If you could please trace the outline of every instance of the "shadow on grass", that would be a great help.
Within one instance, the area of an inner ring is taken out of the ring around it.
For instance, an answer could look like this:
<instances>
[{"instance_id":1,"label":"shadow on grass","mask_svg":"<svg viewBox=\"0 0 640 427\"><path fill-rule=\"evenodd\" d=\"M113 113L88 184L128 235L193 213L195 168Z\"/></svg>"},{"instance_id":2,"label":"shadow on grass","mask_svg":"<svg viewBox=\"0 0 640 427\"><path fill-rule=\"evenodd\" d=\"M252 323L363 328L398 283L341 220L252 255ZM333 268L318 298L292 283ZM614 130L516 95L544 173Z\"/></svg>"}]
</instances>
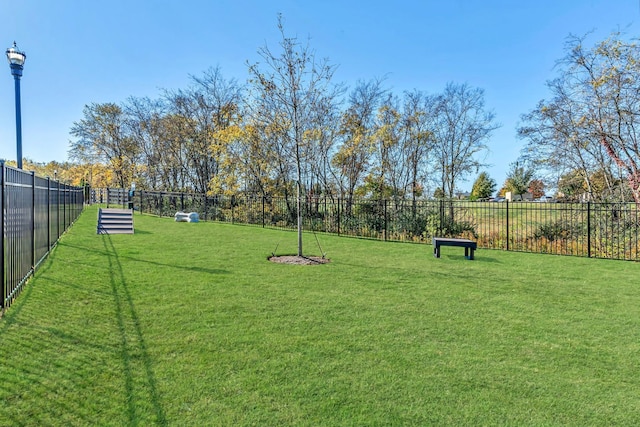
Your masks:
<instances>
[{"instance_id":1,"label":"shadow on grass","mask_svg":"<svg viewBox=\"0 0 640 427\"><path fill-rule=\"evenodd\" d=\"M202 273L213 274L229 274L229 270L222 269L206 268L186 265L162 263L146 259L132 257L130 256L117 257L124 260L149 264L162 267L167 267ZM97 249L87 246L83 246L64 244L65 246L87 252L92 252L109 257L112 256L111 252ZM107 239L109 239L108 235L105 235Z\"/></svg>"},{"instance_id":2,"label":"shadow on grass","mask_svg":"<svg viewBox=\"0 0 640 427\"><path fill-rule=\"evenodd\" d=\"M502 262L495 258L483 254L479 257L476 251L473 262L486 263L495 263L499 264L502 263Z\"/></svg>"},{"instance_id":3,"label":"shadow on grass","mask_svg":"<svg viewBox=\"0 0 640 427\"><path fill-rule=\"evenodd\" d=\"M116 314L116 319L121 341L121 354L127 401L127 413L130 425L135 425L139 422L136 410L139 401L144 399L143 390L136 390L134 383L133 359L141 360L145 372L150 402L154 410L156 419L158 425L167 425L166 417L157 388L157 384L153 370L151 358L147 348L137 312L127 285L120 260L111 238L107 235L103 240L104 247L108 257L108 264L110 272L110 279ZM133 325L133 331L127 325Z\"/></svg>"},{"instance_id":4,"label":"shadow on grass","mask_svg":"<svg viewBox=\"0 0 640 427\"><path fill-rule=\"evenodd\" d=\"M124 259L131 261L145 263L158 266L165 267L187 270L189 271L202 273L213 274L227 274L231 273L228 270L207 268L191 266L186 266L170 264L162 263L157 262L138 258L130 257L125 256Z\"/></svg>"},{"instance_id":5,"label":"shadow on grass","mask_svg":"<svg viewBox=\"0 0 640 427\"><path fill-rule=\"evenodd\" d=\"M147 235L152 234L151 232L144 230L135 230L134 228L134 234Z\"/></svg>"},{"instance_id":6,"label":"shadow on grass","mask_svg":"<svg viewBox=\"0 0 640 427\"><path fill-rule=\"evenodd\" d=\"M464 256L458 255L453 254L441 255L441 258L448 259L446 260L465 262L478 263L482 264L483 263L502 263L495 258L483 255L479 256L477 252L476 253L473 260L467 260Z\"/></svg>"}]
</instances>

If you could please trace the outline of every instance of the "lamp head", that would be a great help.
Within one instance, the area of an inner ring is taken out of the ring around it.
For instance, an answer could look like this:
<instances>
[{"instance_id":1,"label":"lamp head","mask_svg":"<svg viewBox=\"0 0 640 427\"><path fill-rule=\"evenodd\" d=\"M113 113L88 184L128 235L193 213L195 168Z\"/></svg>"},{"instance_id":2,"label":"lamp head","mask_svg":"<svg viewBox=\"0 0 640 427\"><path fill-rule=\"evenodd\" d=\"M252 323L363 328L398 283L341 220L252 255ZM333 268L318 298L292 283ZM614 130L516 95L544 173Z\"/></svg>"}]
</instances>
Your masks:
<instances>
[{"instance_id":1,"label":"lamp head","mask_svg":"<svg viewBox=\"0 0 640 427\"><path fill-rule=\"evenodd\" d=\"M24 63L26 59L26 54L18 49L16 42L14 40L13 46L6 50L6 55L12 71L12 74L16 75L21 76Z\"/></svg>"}]
</instances>

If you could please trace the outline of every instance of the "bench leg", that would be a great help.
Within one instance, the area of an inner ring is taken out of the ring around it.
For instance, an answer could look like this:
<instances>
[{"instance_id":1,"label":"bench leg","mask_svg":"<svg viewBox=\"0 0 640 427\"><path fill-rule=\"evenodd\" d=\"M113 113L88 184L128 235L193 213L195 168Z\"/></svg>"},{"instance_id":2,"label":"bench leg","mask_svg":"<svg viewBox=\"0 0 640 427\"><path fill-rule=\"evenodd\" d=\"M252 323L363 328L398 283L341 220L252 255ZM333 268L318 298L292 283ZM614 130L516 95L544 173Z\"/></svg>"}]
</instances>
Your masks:
<instances>
[{"instance_id":1,"label":"bench leg","mask_svg":"<svg viewBox=\"0 0 640 427\"><path fill-rule=\"evenodd\" d=\"M434 248L434 257L439 258L440 258L440 247L437 245L435 245Z\"/></svg>"},{"instance_id":2,"label":"bench leg","mask_svg":"<svg viewBox=\"0 0 640 427\"><path fill-rule=\"evenodd\" d=\"M474 252L473 248L464 248L464 257L472 262L474 257L473 257L475 250Z\"/></svg>"}]
</instances>

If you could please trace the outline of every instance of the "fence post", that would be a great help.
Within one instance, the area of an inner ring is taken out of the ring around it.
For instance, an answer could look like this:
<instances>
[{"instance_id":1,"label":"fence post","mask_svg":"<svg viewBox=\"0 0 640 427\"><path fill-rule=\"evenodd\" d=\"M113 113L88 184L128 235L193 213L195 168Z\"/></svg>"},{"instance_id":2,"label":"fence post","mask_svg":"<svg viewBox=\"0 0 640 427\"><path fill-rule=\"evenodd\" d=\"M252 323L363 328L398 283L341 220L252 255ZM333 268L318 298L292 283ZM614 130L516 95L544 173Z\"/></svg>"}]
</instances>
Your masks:
<instances>
[{"instance_id":1,"label":"fence post","mask_svg":"<svg viewBox=\"0 0 640 427\"><path fill-rule=\"evenodd\" d=\"M506 250L509 251L510 249L509 225L509 201L505 199L506 209Z\"/></svg>"},{"instance_id":2,"label":"fence post","mask_svg":"<svg viewBox=\"0 0 640 427\"><path fill-rule=\"evenodd\" d=\"M388 239L388 225L387 210L387 206L388 200L385 199L384 202L384 208L383 212L384 216L384 240L387 241Z\"/></svg>"},{"instance_id":3,"label":"fence post","mask_svg":"<svg viewBox=\"0 0 640 427\"><path fill-rule=\"evenodd\" d=\"M439 217L438 232L438 236L442 236L443 232L444 216L445 207L444 204L444 199L441 198L439 202Z\"/></svg>"},{"instance_id":4,"label":"fence post","mask_svg":"<svg viewBox=\"0 0 640 427\"><path fill-rule=\"evenodd\" d=\"M68 196L67 185L63 184L63 213L63 233L67 228L67 200Z\"/></svg>"},{"instance_id":5,"label":"fence post","mask_svg":"<svg viewBox=\"0 0 640 427\"><path fill-rule=\"evenodd\" d=\"M205 223L207 221L208 203L208 196L205 192L204 197L204 202L203 215Z\"/></svg>"},{"instance_id":6,"label":"fence post","mask_svg":"<svg viewBox=\"0 0 640 427\"><path fill-rule=\"evenodd\" d=\"M234 224L234 213L235 195L232 195L230 200L231 206L231 223Z\"/></svg>"},{"instance_id":7,"label":"fence post","mask_svg":"<svg viewBox=\"0 0 640 427\"><path fill-rule=\"evenodd\" d=\"M590 259L591 257L591 201L588 201L587 204L587 255Z\"/></svg>"},{"instance_id":8,"label":"fence post","mask_svg":"<svg viewBox=\"0 0 640 427\"><path fill-rule=\"evenodd\" d=\"M338 236L340 236L341 230L341 197L338 197L337 200L337 232Z\"/></svg>"},{"instance_id":9,"label":"fence post","mask_svg":"<svg viewBox=\"0 0 640 427\"><path fill-rule=\"evenodd\" d=\"M47 246L48 250L51 250L51 237L50 239L51 233L51 195L50 197L51 191L51 181L50 177L47 177Z\"/></svg>"},{"instance_id":10,"label":"fence post","mask_svg":"<svg viewBox=\"0 0 640 427\"><path fill-rule=\"evenodd\" d=\"M32 193L31 204L32 202L31 211L31 266L32 272L35 272L36 258L36 187L35 172L31 170L31 187Z\"/></svg>"},{"instance_id":11,"label":"fence post","mask_svg":"<svg viewBox=\"0 0 640 427\"><path fill-rule=\"evenodd\" d=\"M60 183L61 182L57 181L57 204L56 227L57 239L59 239L61 234L60 231Z\"/></svg>"},{"instance_id":12,"label":"fence post","mask_svg":"<svg viewBox=\"0 0 640 427\"><path fill-rule=\"evenodd\" d=\"M263 193L262 198L262 228L265 228L265 197Z\"/></svg>"},{"instance_id":13,"label":"fence post","mask_svg":"<svg viewBox=\"0 0 640 427\"><path fill-rule=\"evenodd\" d=\"M327 196L325 193L323 199L324 204L324 208L322 218L323 228L322 232L328 232L330 228L329 228L328 224L327 203Z\"/></svg>"},{"instance_id":14,"label":"fence post","mask_svg":"<svg viewBox=\"0 0 640 427\"><path fill-rule=\"evenodd\" d=\"M6 212L5 208L6 206L6 168L3 160L1 163L1 175L0 179L2 180L1 187L1 203L2 237L2 244L0 249L2 258L2 263L1 267L2 271L2 279L0 285L1 295L0 305L3 314L5 308L6 292L6 285L7 281L6 272L6 222L5 218Z\"/></svg>"}]
</instances>

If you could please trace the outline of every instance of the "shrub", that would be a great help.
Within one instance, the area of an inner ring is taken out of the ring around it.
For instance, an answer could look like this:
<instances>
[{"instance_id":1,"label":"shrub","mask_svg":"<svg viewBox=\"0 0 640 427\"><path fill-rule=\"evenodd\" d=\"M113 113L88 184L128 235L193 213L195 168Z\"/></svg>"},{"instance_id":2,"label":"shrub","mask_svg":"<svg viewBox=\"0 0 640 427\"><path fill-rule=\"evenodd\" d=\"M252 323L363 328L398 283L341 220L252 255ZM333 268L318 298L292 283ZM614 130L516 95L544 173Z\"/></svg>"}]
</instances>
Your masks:
<instances>
[{"instance_id":1,"label":"shrub","mask_svg":"<svg viewBox=\"0 0 640 427\"><path fill-rule=\"evenodd\" d=\"M468 237L477 238L477 233L474 225L472 222L465 220L456 220L450 216L444 215L437 211L431 211L427 214L426 221L426 237L432 237L436 236L443 237Z\"/></svg>"},{"instance_id":2,"label":"shrub","mask_svg":"<svg viewBox=\"0 0 640 427\"><path fill-rule=\"evenodd\" d=\"M534 233L534 238L539 239L543 238L551 242L555 240L564 240L574 238L580 235L582 230L580 226L564 219L548 222L540 225Z\"/></svg>"},{"instance_id":3,"label":"shrub","mask_svg":"<svg viewBox=\"0 0 640 427\"><path fill-rule=\"evenodd\" d=\"M402 210L400 214L395 222L394 229L398 232L406 233L411 236L422 236L427 227L428 219L424 215L414 214L407 210Z\"/></svg>"},{"instance_id":4,"label":"shrub","mask_svg":"<svg viewBox=\"0 0 640 427\"><path fill-rule=\"evenodd\" d=\"M358 218L362 225L379 233L385 229L385 212L384 201L365 201L354 206L353 209L354 216Z\"/></svg>"}]
</instances>

